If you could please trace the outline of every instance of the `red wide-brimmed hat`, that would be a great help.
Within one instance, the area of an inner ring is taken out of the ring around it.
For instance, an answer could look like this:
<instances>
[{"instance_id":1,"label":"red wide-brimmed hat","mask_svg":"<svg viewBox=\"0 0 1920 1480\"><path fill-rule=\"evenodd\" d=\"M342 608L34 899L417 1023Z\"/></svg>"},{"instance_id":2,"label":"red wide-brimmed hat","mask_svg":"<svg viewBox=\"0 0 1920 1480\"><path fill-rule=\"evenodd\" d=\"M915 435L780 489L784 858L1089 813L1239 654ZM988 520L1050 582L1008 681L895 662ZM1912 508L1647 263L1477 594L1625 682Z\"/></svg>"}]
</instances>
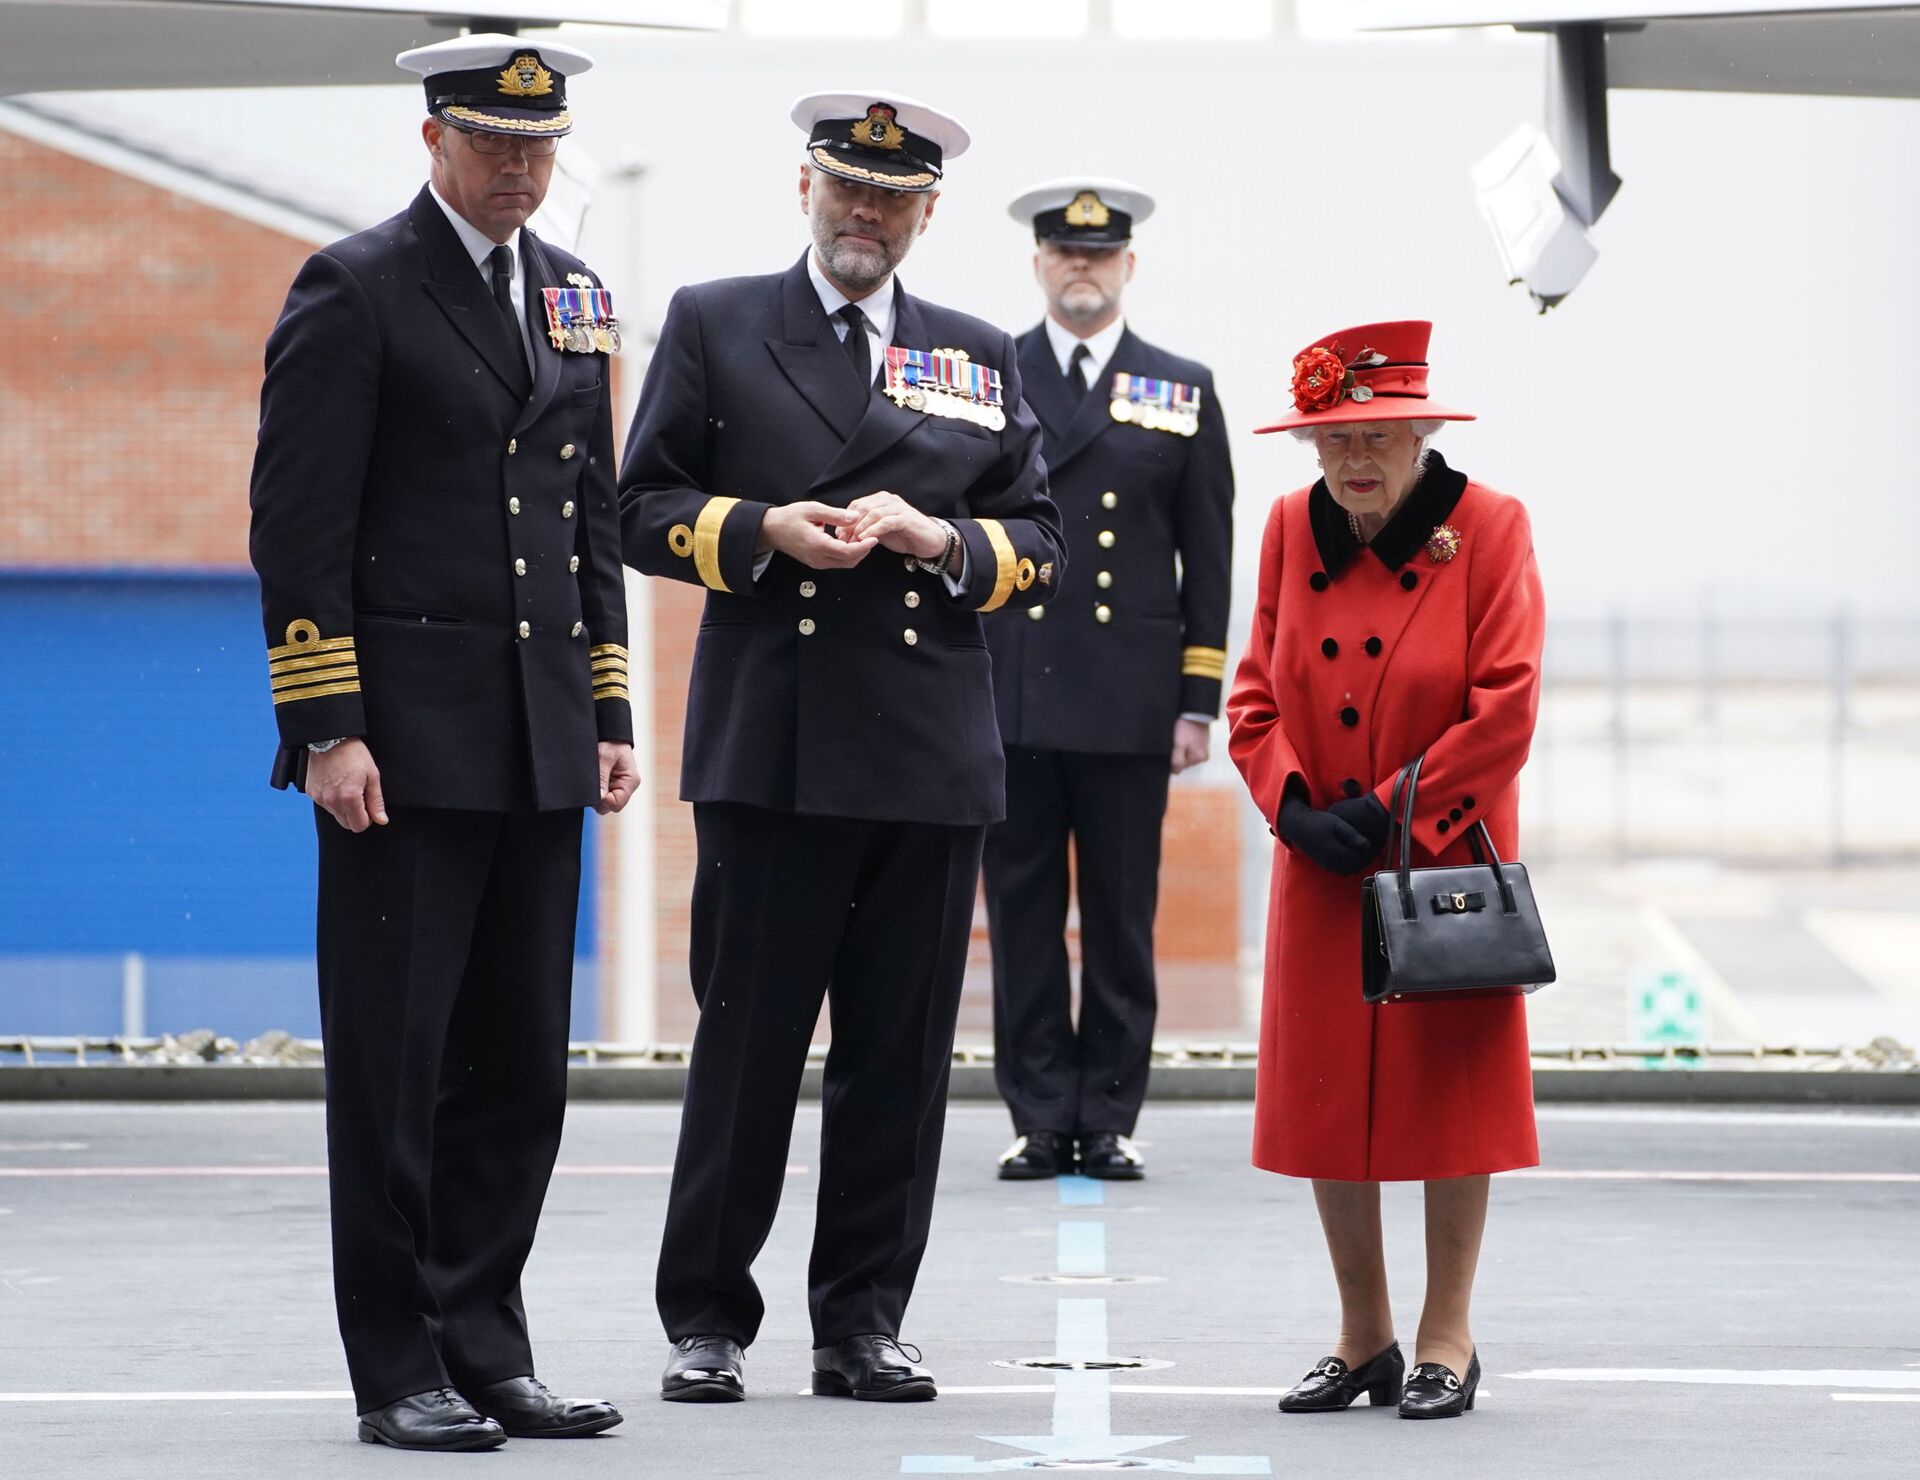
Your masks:
<instances>
[{"instance_id":1,"label":"red wide-brimmed hat","mask_svg":"<svg viewBox=\"0 0 1920 1480\"><path fill-rule=\"evenodd\" d=\"M1255 429L1258 434L1317 424L1401 420L1474 420L1474 414L1445 407L1428 398L1428 345L1432 328L1431 321L1399 321L1357 326L1326 336L1301 351L1294 359L1292 385L1293 409L1276 422Z\"/></svg>"}]
</instances>

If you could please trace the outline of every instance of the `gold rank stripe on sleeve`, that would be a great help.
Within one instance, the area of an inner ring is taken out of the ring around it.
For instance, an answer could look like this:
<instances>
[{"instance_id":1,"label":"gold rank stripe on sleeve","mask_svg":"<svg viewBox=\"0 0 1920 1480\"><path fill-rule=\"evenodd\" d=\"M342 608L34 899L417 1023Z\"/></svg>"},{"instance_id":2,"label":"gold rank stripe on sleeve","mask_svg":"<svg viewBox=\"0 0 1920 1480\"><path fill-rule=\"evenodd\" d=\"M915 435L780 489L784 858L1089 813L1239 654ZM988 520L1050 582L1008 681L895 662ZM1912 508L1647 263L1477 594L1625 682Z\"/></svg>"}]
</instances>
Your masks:
<instances>
[{"instance_id":1,"label":"gold rank stripe on sleeve","mask_svg":"<svg viewBox=\"0 0 1920 1480\"><path fill-rule=\"evenodd\" d=\"M286 643L269 649L270 686L274 704L361 691L353 636L322 638L314 621L298 618L286 627Z\"/></svg>"},{"instance_id":2,"label":"gold rank stripe on sleeve","mask_svg":"<svg viewBox=\"0 0 1920 1480\"><path fill-rule=\"evenodd\" d=\"M727 518L740 501L736 497L716 497L708 499L698 515L692 532L691 553L699 579L712 590L730 592L721 570L720 543L723 526Z\"/></svg>"},{"instance_id":3,"label":"gold rank stripe on sleeve","mask_svg":"<svg viewBox=\"0 0 1920 1480\"><path fill-rule=\"evenodd\" d=\"M1225 649L1195 646L1190 646L1183 649L1182 676L1193 676L1217 680L1223 680L1227 657Z\"/></svg>"},{"instance_id":4,"label":"gold rank stripe on sleeve","mask_svg":"<svg viewBox=\"0 0 1920 1480\"><path fill-rule=\"evenodd\" d=\"M1015 589L1019 573L1019 561L1011 541L1000 521L984 518L976 521L987 538L996 559L996 578L992 593L980 609L983 612L991 612L1003 606Z\"/></svg>"},{"instance_id":5,"label":"gold rank stripe on sleeve","mask_svg":"<svg viewBox=\"0 0 1920 1480\"><path fill-rule=\"evenodd\" d=\"M600 644L589 649L594 701L629 698L628 677L629 652L626 647L616 644Z\"/></svg>"}]
</instances>

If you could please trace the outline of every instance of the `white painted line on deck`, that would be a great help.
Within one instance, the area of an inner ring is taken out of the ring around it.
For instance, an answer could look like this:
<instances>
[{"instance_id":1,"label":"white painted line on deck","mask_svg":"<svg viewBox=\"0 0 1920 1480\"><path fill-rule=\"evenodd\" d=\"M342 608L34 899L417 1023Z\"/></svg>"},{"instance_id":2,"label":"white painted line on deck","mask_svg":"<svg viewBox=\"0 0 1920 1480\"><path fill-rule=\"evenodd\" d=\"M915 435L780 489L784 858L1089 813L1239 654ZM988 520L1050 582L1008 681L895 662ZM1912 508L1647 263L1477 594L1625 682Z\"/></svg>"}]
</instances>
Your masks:
<instances>
[{"instance_id":1,"label":"white painted line on deck","mask_svg":"<svg viewBox=\"0 0 1920 1480\"><path fill-rule=\"evenodd\" d=\"M1596 1368L1590 1369L1542 1369L1501 1374L1506 1379L1576 1382L1665 1383L1705 1385L1920 1390L1920 1372L1909 1370L1790 1369L1669 1369Z\"/></svg>"},{"instance_id":2,"label":"white painted line on deck","mask_svg":"<svg viewBox=\"0 0 1920 1480\"><path fill-rule=\"evenodd\" d=\"M1920 1184L1920 1172L1865 1172L1677 1170L1627 1169L1571 1169L1538 1168L1515 1171L1501 1175L1525 1180L1558 1181L1623 1181L1792 1184Z\"/></svg>"},{"instance_id":3,"label":"white painted line on deck","mask_svg":"<svg viewBox=\"0 0 1920 1480\"><path fill-rule=\"evenodd\" d=\"M0 1179L26 1180L49 1179L142 1178L205 1178L326 1177L325 1165L283 1165L253 1166L235 1165L231 1166L96 1166L62 1167L0 1167ZM561 1165L554 1168L554 1176L607 1177L642 1177L671 1176L671 1164L653 1165ZM803 1165L788 1165L787 1175L807 1175L809 1168Z\"/></svg>"},{"instance_id":4,"label":"white painted line on deck","mask_svg":"<svg viewBox=\"0 0 1920 1480\"><path fill-rule=\"evenodd\" d=\"M1662 964L1682 971L1699 982L1707 998L1713 1037L1758 1043L1779 1037L1768 1033L1753 1012L1740 999L1728 982L1669 916L1654 905L1644 906L1639 916L1643 932L1652 937L1662 955Z\"/></svg>"},{"instance_id":5,"label":"white painted line on deck","mask_svg":"<svg viewBox=\"0 0 1920 1480\"><path fill-rule=\"evenodd\" d=\"M232 1390L224 1391L72 1392L32 1392L0 1393L0 1403L32 1404L37 1403L136 1403L159 1402L309 1402L314 1401L351 1402L354 1397L350 1391L318 1390L249 1391Z\"/></svg>"},{"instance_id":6,"label":"white painted line on deck","mask_svg":"<svg viewBox=\"0 0 1920 1480\"><path fill-rule=\"evenodd\" d=\"M1894 1403L1920 1403L1920 1393L1834 1393L1829 1395L1836 1402Z\"/></svg>"}]
</instances>

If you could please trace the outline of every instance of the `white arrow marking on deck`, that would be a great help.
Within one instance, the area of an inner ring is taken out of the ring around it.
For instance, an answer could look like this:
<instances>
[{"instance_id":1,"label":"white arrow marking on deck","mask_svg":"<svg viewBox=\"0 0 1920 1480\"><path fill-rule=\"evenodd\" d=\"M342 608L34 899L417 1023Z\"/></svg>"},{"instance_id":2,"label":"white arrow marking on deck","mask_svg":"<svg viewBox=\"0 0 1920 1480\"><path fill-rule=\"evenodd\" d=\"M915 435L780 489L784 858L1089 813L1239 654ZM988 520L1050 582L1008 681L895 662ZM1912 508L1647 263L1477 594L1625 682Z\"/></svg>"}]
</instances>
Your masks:
<instances>
[{"instance_id":1,"label":"white arrow marking on deck","mask_svg":"<svg viewBox=\"0 0 1920 1480\"><path fill-rule=\"evenodd\" d=\"M1046 1435L980 1437L1023 1453L985 1461L969 1456L905 1456L902 1474L976 1474L1058 1467L1095 1468L1177 1440L1185 1436L1115 1435L1111 1432L1111 1377L1108 1371L1061 1371L1055 1375L1052 1432ZM1107 1301L1099 1298L1061 1298L1057 1305L1055 1357L1083 1363L1108 1359ZM1091 1221L1061 1221L1057 1233L1057 1272L1064 1275L1095 1276L1106 1274L1105 1224ZM1136 1471L1224 1475L1270 1475L1270 1462L1265 1456L1198 1456L1190 1461L1158 1457L1134 1458L1125 1468ZM1057 1178L1062 1207L1101 1206L1105 1193L1098 1182L1079 1177Z\"/></svg>"}]
</instances>

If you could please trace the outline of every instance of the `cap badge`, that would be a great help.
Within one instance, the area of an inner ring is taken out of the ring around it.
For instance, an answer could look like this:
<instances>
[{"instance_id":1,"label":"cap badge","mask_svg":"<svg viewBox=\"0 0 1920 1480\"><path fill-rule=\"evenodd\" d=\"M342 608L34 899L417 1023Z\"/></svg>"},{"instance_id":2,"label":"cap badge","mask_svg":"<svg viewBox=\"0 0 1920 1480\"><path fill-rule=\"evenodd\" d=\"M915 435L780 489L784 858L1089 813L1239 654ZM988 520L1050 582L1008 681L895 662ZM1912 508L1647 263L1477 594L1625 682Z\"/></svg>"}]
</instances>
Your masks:
<instances>
[{"instance_id":1,"label":"cap badge","mask_svg":"<svg viewBox=\"0 0 1920 1480\"><path fill-rule=\"evenodd\" d=\"M855 122L850 135L856 143L879 149L898 150L903 148L906 134L896 123L896 109L883 103L870 104L865 118Z\"/></svg>"},{"instance_id":2,"label":"cap badge","mask_svg":"<svg viewBox=\"0 0 1920 1480\"><path fill-rule=\"evenodd\" d=\"M1064 216L1065 224L1071 227L1100 229L1109 226L1111 215L1110 210L1094 191L1081 191L1066 208Z\"/></svg>"},{"instance_id":3,"label":"cap badge","mask_svg":"<svg viewBox=\"0 0 1920 1480\"><path fill-rule=\"evenodd\" d=\"M510 97L538 97L550 95L553 90L553 74L542 66L537 54L523 53L514 57L511 63L498 75L498 90L500 95Z\"/></svg>"},{"instance_id":4,"label":"cap badge","mask_svg":"<svg viewBox=\"0 0 1920 1480\"><path fill-rule=\"evenodd\" d=\"M1437 564L1444 564L1454 559L1460 549L1462 537L1460 531L1449 524L1443 523L1435 528L1425 544L1425 553Z\"/></svg>"}]
</instances>

